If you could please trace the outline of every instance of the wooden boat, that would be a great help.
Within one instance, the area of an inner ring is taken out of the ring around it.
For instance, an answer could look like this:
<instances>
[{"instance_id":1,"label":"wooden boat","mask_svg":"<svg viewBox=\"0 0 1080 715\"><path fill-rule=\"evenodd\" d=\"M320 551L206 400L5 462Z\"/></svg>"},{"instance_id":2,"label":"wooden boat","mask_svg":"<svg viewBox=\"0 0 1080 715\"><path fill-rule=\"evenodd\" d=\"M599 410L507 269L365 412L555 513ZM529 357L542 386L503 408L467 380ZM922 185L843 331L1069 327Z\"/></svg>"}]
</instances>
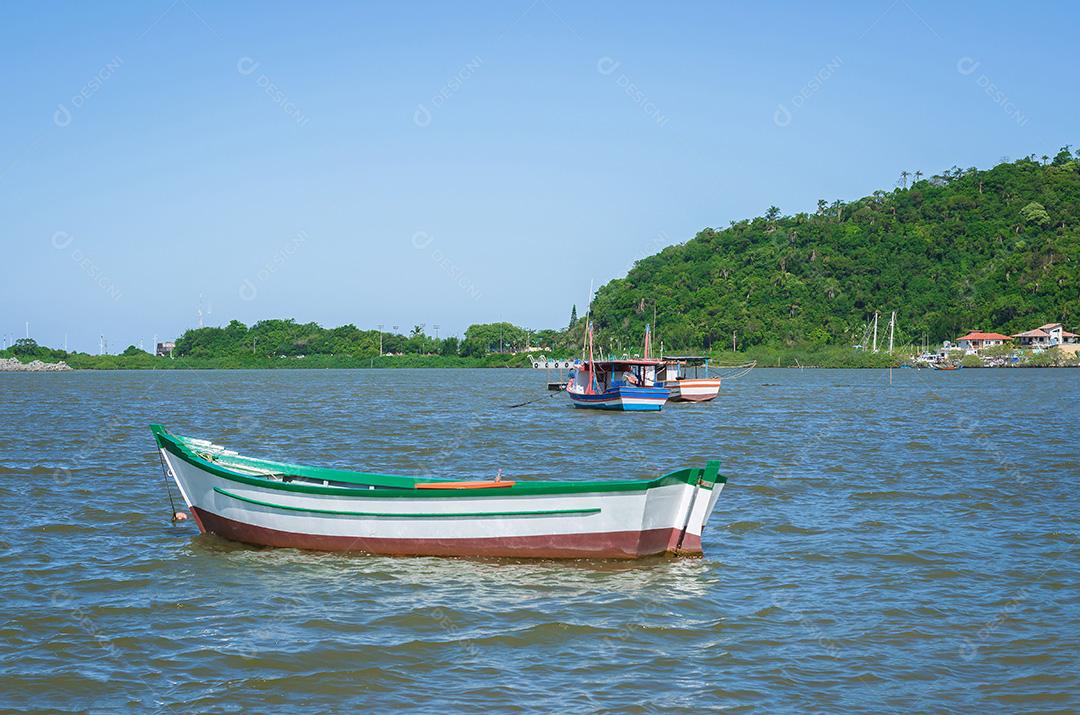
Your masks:
<instances>
[{"instance_id":1,"label":"wooden boat","mask_svg":"<svg viewBox=\"0 0 1080 715\"><path fill-rule=\"evenodd\" d=\"M936 370L947 371L952 371L962 369L962 364L956 363L931 363L931 367Z\"/></svg>"},{"instance_id":2,"label":"wooden boat","mask_svg":"<svg viewBox=\"0 0 1080 715\"><path fill-rule=\"evenodd\" d=\"M200 530L234 541L266 546L393 555L565 558L634 558L658 554L701 555L701 533L727 480L719 473L719 461L708 461L704 468L685 468L651 480L557 481L456 481L393 476L296 465L246 457L205 440L174 435L160 425L151 425L166 475L175 481Z\"/></svg>"},{"instance_id":3,"label":"wooden boat","mask_svg":"<svg viewBox=\"0 0 1080 715\"><path fill-rule=\"evenodd\" d=\"M590 322L587 333L588 359L576 364L565 389L575 407L594 409L629 411L660 411L668 398L670 391L656 383L657 370L663 365L660 361L648 358L648 328L646 328L646 341L645 358L596 361L593 357L593 330Z\"/></svg>"},{"instance_id":4,"label":"wooden boat","mask_svg":"<svg viewBox=\"0 0 1080 715\"><path fill-rule=\"evenodd\" d=\"M565 390L575 407L584 408L629 411L657 411L662 409L670 394L667 388L656 383L656 374L662 363L657 360L632 359L588 361L577 365Z\"/></svg>"},{"instance_id":5,"label":"wooden boat","mask_svg":"<svg viewBox=\"0 0 1080 715\"><path fill-rule=\"evenodd\" d=\"M709 357L697 356L663 356L663 366L658 375L658 383L668 389L670 393L669 400L674 402L683 401L701 402L713 400L718 395L721 385L721 377L709 377Z\"/></svg>"}]
</instances>

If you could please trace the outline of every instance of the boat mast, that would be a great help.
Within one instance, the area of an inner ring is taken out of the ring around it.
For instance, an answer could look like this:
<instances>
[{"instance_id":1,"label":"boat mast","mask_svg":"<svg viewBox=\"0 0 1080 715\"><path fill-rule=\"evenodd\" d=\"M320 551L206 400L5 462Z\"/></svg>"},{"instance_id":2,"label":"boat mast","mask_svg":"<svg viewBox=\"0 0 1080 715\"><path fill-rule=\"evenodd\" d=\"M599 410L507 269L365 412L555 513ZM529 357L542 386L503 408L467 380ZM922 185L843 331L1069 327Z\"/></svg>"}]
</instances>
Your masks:
<instances>
[{"instance_id":1,"label":"boat mast","mask_svg":"<svg viewBox=\"0 0 1080 715\"><path fill-rule=\"evenodd\" d=\"M595 371L594 354L593 356L594 346L593 331L591 322L587 324L588 354L588 363L589 381L584 394L594 394L593 386L596 378Z\"/></svg>"},{"instance_id":2,"label":"boat mast","mask_svg":"<svg viewBox=\"0 0 1080 715\"><path fill-rule=\"evenodd\" d=\"M879 315L877 311L875 311L873 326L873 334L872 351L876 354L878 351L877 345L878 323L878 317Z\"/></svg>"},{"instance_id":3,"label":"boat mast","mask_svg":"<svg viewBox=\"0 0 1080 715\"><path fill-rule=\"evenodd\" d=\"M585 360L586 348L586 343L590 340L591 324L591 303L593 295L593 281L591 278L590 283L590 289L587 304L587 310L585 330L583 335L582 356L582 360Z\"/></svg>"},{"instance_id":4,"label":"boat mast","mask_svg":"<svg viewBox=\"0 0 1080 715\"><path fill-rule=\"evenodd\" d=\"M890 320L889 333L889 346L888 350L890 354L893 352L894 342L894 334L896 315L896 311L892 311Z\"/></svg>"},{"instance_id":5,"label":"boat mast","mask_svg":"<svg viewBox=\"0 0 1080 715\"><path fill-rule=\"evenodd\" d=\"M657 315L657 308L655 298L654 300L654 314L652 324L651 324L654 330L657 323L656 319ZM649 327L648 324L646 327L648 332ZM651 343L651 333L649 336ZM650 346L650 354L651 352L651 344ZM661 355L662 357L662 350Z\"/></svg>"}]
</instances>

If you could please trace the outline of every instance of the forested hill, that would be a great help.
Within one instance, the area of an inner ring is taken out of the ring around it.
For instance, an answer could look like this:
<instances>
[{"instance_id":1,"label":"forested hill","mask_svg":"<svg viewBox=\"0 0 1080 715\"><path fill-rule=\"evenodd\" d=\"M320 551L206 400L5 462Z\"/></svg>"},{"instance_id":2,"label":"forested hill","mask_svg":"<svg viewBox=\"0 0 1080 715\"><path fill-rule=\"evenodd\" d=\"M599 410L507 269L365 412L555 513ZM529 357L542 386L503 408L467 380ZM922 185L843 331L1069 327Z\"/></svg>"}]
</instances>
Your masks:
<instances>
[{"instance_id":1,"label":"forested hill","mask_svg":"<svg viewBox=\"0 0 1080 715\"><path fill-rule=\"evenodd\" d=\"M735 330L740 349L758 344L798 345L859 343L875 311L881 311L883 327L891 311L897 311L898 344L953 339L970 329L1015 333L1048 322L1063 322L1074 331L1080 318L1080 161L1065 147L1054 158L1033 156L985 170L955 168L927 178L921 171L903 172L899 187L850 202L819 200L817 212L782 216L774 206L765 216L737 222L724 229L705 228L694 238L638 262L625 278L610 281L598 291L592 307L598 333L630 345L639 341L644 324L652 319L655 300L659 337L671 348L729 344Z\"/></svg>"}]
</instances>

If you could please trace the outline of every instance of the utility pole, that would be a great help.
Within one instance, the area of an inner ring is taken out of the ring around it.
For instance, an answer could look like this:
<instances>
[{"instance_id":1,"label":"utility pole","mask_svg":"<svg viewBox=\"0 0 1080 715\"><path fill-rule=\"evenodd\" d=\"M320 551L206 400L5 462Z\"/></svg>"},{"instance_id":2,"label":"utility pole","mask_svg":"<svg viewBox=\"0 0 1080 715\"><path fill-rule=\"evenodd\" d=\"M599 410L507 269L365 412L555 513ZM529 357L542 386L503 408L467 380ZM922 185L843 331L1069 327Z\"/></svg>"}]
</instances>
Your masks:
<instances>
[{"instance_id":1,"label":"utility pole","mask_svg":"<svg viewBox=\"0 0 1080 715\"><path fill-rule=\"evenodd\" d=\"M377 326L379 330L379 356L381 357L383 353L383 332L384 324L378 324Z\"/></svg>"},{"instance_id":2,"label":"utility pole","mask_svg":"<svg viewBox=\"0 0 1080 715\"><path fill-rule=\"evenodd\" d=\"M876 354L878 351L877 345L878 323L878 319L879 315L877 311L875 311L873 329L873 334L872 351Z\"/></svg>"},{"instance_id":3,"label":"utility pole","mask_svg":"<svg viewBox=\"0 0 1080 715\"><path fill-rule=\"evenodd\" d=\"M433 326L435 333L435 337L438 342L439 339L439 333L440 325L438 324L433 324Z\"/></svg>"}]
</instances>

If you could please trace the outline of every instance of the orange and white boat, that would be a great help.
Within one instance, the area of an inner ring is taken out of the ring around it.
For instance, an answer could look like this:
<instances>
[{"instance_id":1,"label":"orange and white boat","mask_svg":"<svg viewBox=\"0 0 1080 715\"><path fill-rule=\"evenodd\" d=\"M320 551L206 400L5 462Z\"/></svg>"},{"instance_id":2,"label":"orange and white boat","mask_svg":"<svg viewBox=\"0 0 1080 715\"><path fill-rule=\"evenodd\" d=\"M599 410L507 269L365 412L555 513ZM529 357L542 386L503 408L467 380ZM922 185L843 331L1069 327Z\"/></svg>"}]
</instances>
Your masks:
<instances>
[{"instance_id":1,"label":"orange and white boat","mask_svg":"<svg viewBox=\"0 0 1080 715\"><path fill-rule=\"evenodd\" d=\"M701 356L663 356L663 366L658 372L657 384L669 390L669 401L684 401L699 402L710 401L717 397L721 386L721 377L709 375L709 358Z\"/></svg>"}]
</instances>

